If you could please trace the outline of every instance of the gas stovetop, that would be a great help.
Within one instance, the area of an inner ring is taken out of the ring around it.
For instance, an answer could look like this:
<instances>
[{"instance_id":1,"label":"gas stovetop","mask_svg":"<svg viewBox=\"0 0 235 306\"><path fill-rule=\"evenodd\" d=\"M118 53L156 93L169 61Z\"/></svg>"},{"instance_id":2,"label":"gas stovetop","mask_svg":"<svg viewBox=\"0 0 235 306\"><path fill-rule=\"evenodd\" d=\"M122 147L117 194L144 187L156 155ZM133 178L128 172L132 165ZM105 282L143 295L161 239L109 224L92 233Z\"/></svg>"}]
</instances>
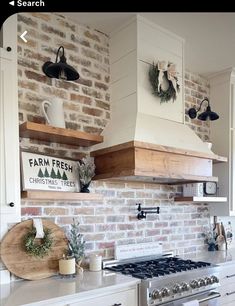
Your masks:
<instances>
[{"instance_id":1,"label":"gas stovetop","mask_svg":"<svg viewBox=\"0 0 235 306\"><path fill-rule=\"evenodd\" d=\"M170 257L168 258L161 258L150 260L142 261L134 263L119 264L107 267L105 268L108 270L121 273L125 275L130 275L137 278L142 279L147 279L167 275L174 273L191 270L211 266L210 263L200 261L196 262L191 260L185 260L175 257Z\"/></svg>"},{"instance_id":2,"label":"gas stovetop","mask_svg":"<svg viewBox=\"0 0 235 306\"><path fill-rule=\"evenodd\" d=\"M207 262L199 261L195 261L188 259L185 260L178 257L173 257L167 254L160 256L152 256L137 258L131 258L119 260L114 260L103 262L103 268L109 273L121 273L125 275L141 279L141 283L139 287L139 298L141 302L141 306L155 306L164 304L169 305L174 301L180 301L186 299L197 297L199 294L203 294L215 289L219 286L219 267Z\"/></svg>"}]
</instances>

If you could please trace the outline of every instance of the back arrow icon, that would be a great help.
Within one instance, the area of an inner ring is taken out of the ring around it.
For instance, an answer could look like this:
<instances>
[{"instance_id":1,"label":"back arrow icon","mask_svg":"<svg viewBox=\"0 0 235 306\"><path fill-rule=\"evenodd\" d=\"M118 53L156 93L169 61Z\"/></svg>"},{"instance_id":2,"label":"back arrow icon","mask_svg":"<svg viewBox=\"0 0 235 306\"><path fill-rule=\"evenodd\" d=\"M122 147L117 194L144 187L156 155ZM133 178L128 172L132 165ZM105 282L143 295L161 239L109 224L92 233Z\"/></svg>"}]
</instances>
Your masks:
<instances>
[{"instance_id":1,"label":"back arrow icon","mask_svg":"<svg viewBox=\"0 0 235 306\"><path fill-rule=\"evenodd\" d=\"M27 38L26 40L25 36L27 33L27 31L24 31L20 36L21 39L26 43L27 43Z\"/></svg>"}]
</instances>

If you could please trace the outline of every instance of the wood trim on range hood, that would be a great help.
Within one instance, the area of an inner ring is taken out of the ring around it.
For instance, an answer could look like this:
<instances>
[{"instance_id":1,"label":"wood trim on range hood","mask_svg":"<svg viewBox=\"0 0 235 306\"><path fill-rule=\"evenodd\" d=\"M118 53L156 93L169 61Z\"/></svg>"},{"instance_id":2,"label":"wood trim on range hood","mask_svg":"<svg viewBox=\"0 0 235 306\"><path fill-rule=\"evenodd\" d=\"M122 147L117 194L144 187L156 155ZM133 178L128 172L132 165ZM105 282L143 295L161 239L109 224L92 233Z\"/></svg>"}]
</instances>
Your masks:
<instances>
[{"instance_id":1,"label":"wood trim on range hood","mask_svg":"<svg viewBox=\"0 0 235 306\"><path fill-rule=\"evenodd\" d=\"M136 141L132 141L102 149L91 152L91 156L95 157L96 173L95 180L103 179L122 180L168 184L178 184L203 181L218 181L217 177L212 177L212 167L213 161L226 162L227 159L214 154L209 154L193 151L188 151L180 149Z\"/></svg>"}]
</instances>

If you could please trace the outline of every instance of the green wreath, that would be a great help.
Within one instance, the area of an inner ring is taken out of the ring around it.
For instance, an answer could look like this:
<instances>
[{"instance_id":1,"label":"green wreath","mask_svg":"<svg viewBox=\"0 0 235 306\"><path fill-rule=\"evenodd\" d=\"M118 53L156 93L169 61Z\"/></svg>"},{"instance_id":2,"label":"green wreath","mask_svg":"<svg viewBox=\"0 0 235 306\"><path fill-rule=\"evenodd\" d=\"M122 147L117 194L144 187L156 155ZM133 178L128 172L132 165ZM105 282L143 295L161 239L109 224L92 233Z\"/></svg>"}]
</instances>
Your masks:
<instances>
[{"instance_id":1,"label":"green wreath","mask_svg":"<svg viewBox=\"0 0 235 306\"><path fill-rule=\"evenodd\" d=\"M45 228L44 231L44 238L41 238L41 243L36 243L35 240L36 233L36 229L34 226L30 231L26 233L23 239L24 243L24 248L26 252L27 253L33 256L37 257L41 257L41 258L48 254L51 248L53 243L53 239L51 236L51 230Z\"/></svg>"},{"instance_id":2,"label":"green wreath","mask_svg":"<svg viewBox=\"0 0 235 306\"><path fill-rule=\"evenodd\" d=\"M168 82L168 86L167 90L163 91L160 84L159 90L158 88L159 82L158 78L159 76L159 72L158 65L153 63L150 67L149 72L149 79L153 89L153 94L158 97L160 98L160 103L170 101L172 98L173 102L177 99L176 91L177 90L178 93L180 89L179 83L176 83L176 90L175 89L171 80L169 80L167 75L167 71L166 69L163 73L165 78ZM178 82L178 81L177 77L174 77L176 81L177 82Z\"/></svg>"}]
</instances>

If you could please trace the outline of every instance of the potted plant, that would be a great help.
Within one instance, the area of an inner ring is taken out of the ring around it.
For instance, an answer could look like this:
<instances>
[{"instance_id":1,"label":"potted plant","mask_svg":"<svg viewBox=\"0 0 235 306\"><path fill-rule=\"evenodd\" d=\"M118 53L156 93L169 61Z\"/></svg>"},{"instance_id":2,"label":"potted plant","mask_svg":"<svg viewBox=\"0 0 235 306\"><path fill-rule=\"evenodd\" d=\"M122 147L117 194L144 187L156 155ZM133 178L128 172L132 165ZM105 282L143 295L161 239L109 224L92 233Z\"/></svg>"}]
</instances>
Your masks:
<instances>
[{"instance_id":1,"label":"potted plant","mask_svg":"<svg viewBox=\"0 0 235 306\"><path fill-rule=\"evenodd\" d=\"M79 162L78 163L78 168L79 178L81 186L81 192L85 193L89 193L90 192L88 188L91 182L91 180L94 176L95 174L95 168L94 159L90 157L85 157Z\"/></svg>"},{"instance_id":2,"label":"potted plant","mask_svg":"<svg viewBox=\"0 0 235 306\"><path fill-rule=\"evenodd\" d=\"M82 259L84 258L85 252L85 242L81 233L79 233L79 222L77 221L73 218L73 223L71 224L71 228L69 233L68 234L68 256L73 256L75 259L75 261L78 274L83 272L83 270L81 266Z\"/></svg>"},{"instance_id":3,"label":"potted plant","mask_svg":"<svg viewBox=\"0 0 235 306\"><path fill-rule=\"evenodd\" d=\"M204 241L208 246L208 251L213 251L217 250L217 244L216 237L217 235L215 231L210 227L208 228L210 229L205 229L203 233L204 234L202 234L205 239Z\"/></svg>"}]
</instances>

